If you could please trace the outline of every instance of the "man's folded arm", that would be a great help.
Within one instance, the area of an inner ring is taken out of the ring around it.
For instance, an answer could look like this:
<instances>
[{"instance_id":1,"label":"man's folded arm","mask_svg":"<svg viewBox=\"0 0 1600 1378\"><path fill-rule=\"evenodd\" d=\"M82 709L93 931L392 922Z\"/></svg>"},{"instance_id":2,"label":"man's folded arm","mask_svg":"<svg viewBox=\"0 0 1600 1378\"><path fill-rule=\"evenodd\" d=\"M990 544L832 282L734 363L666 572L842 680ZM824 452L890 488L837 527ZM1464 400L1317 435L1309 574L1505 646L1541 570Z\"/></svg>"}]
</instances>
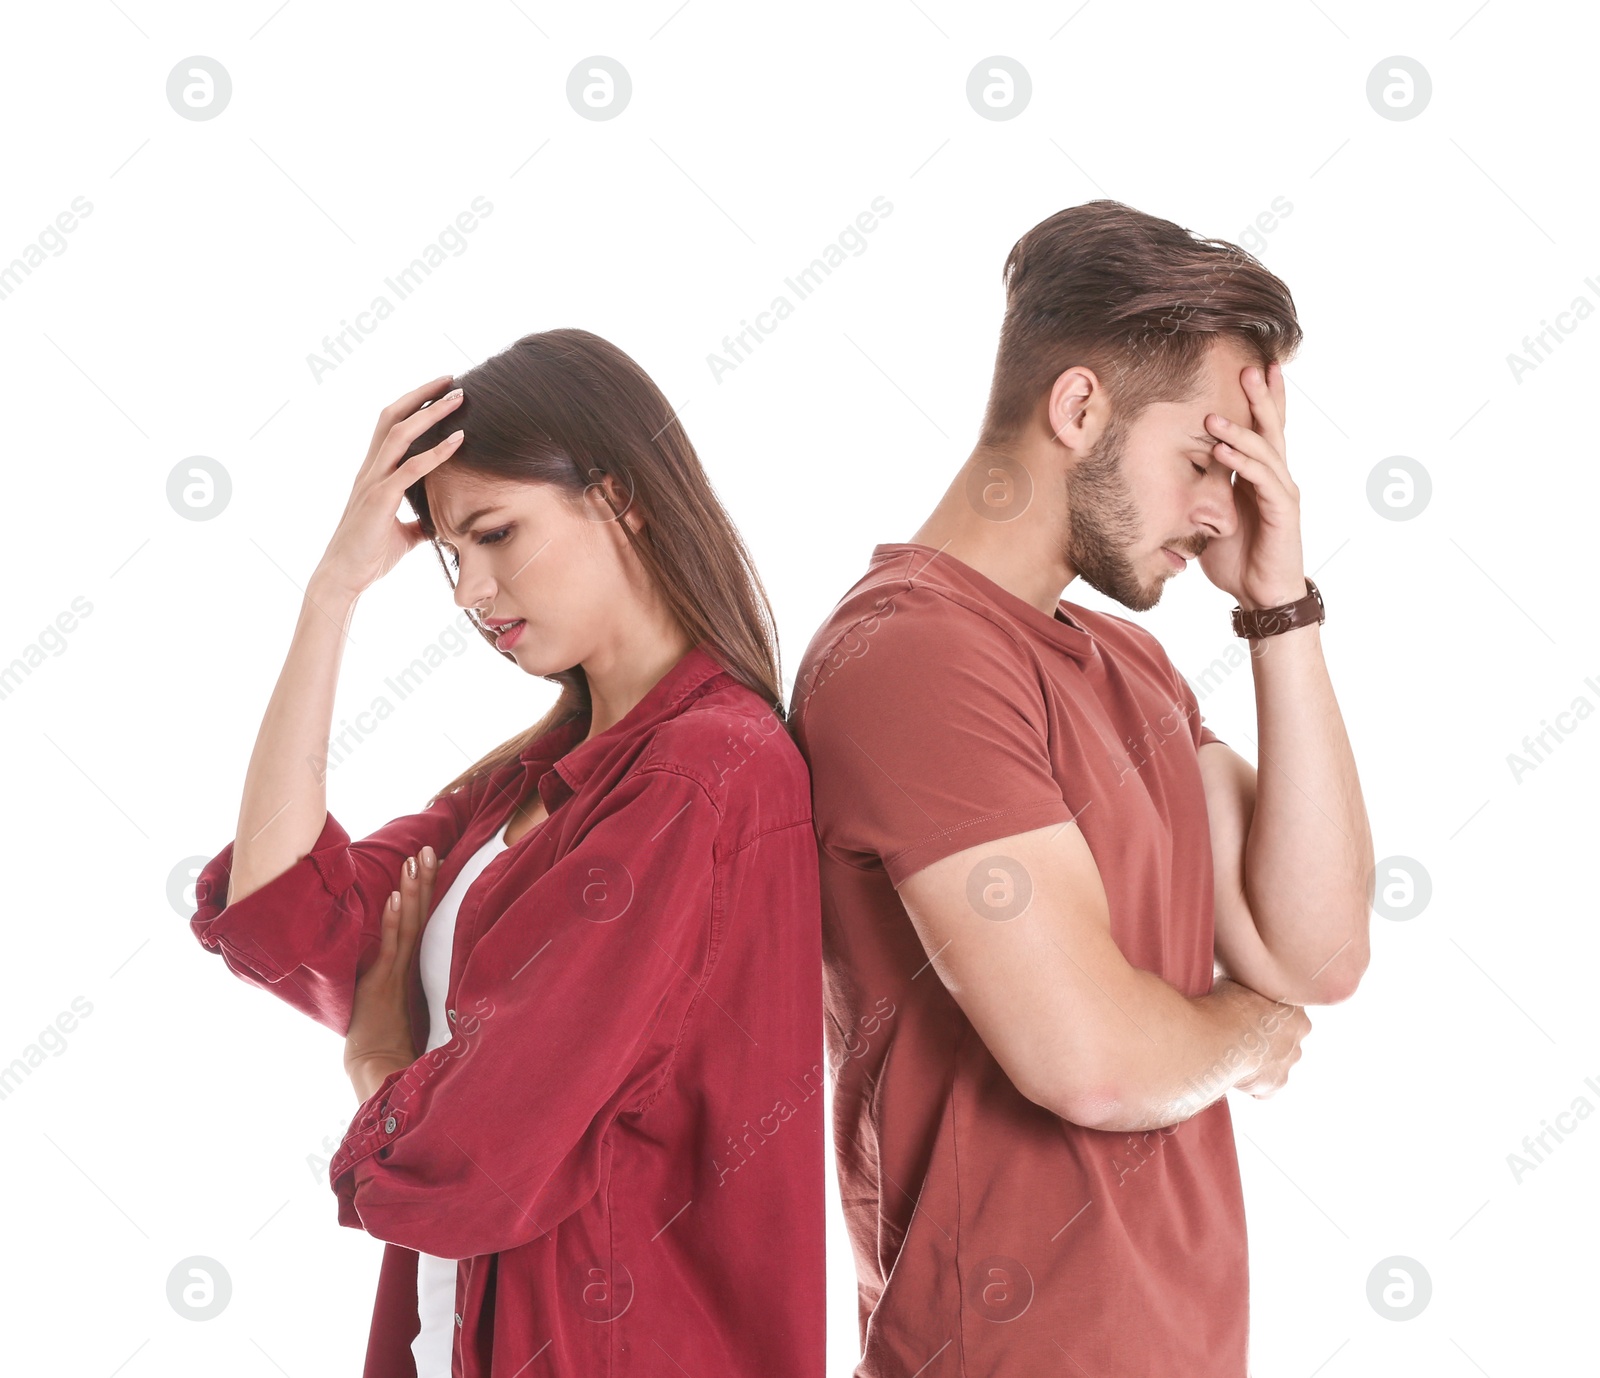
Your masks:
<instances>
[{"instance_id":1,"label":"man's folded arm","mask_svg":"<svg viewBox=\"0 0 1600 1378\"><path fill-rule=\"evenodd\" d=\"M1097 864L1079 827L1069 820L958 851L917 871L898 885L898 894L943 983L1021 1094L1066 1120L1098 1130L1135 1131L1179 1123L1212 1103L1259 1067L1266 1041L1257 1025L1273 1011L1272 1002L1233 984L1199 997L1185 997L1163 979L1130 965L1111 936L1109 906Z\"/></svg>"}]
</instances>

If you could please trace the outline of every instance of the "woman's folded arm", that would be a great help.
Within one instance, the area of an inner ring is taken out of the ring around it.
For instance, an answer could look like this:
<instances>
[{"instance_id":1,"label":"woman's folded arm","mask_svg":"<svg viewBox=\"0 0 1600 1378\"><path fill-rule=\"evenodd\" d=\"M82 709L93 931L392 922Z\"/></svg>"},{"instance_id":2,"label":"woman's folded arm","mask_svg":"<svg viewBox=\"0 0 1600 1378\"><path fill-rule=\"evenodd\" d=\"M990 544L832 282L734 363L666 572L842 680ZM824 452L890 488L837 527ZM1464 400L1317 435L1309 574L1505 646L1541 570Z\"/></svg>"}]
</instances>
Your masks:
<instances>
[{"instance_id":1,"label":"woman's folded arm","mask_svg":"<svg viewBox=\"0 0 1600 1378\"><path fill-rule=\"evenodd\" d=\"M397 884L404 859L430 844L442 860L466 828L479 786L440 797L426 810L394 819L369 836L355 843L330 811L310 851L279 874L231 903L227 901L234 846L231 842L201 868L194 887L196 910L190 921L195 936L207 950L220 954L235 975L272 993L342 1036L348 1027L355 979L376 952L381 907Z\"/></svg>"},{"instance_id":2,"label":"woman's folded arm","mask_svg":"<svg viewBox=\"0 0 1600 1378\"><path fill-rule=\"evenodd\" d=\"M709 975L720 807L699 779L667 765L639 768L615 785L578 843L509 904L475 943L453 1000L459 1012L453 1040L389 1075L358 1110L329 1170L342 1224L360 1227L381 1239L451 1259L496 1252L536 1239L585 1204L598 1184L603 1143L617 1115L649 1101L663 1085L688 1009Z\"/></svg>"}]
</instances>

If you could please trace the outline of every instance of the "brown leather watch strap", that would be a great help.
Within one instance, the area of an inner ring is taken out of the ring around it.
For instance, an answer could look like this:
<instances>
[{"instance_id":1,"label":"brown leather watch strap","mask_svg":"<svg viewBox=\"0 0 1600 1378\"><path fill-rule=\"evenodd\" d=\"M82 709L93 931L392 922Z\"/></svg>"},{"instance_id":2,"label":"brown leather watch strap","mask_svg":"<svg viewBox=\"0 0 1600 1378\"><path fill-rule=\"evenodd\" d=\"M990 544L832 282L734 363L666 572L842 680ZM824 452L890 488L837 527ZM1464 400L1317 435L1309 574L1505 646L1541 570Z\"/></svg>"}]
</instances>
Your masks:
<instances>
[{"instance_id":1,"label":"brown leather watch strap","mask_svg":"<svg viewBox=\"0 0 1600 1378\"><path fill-rule=\"evenodd\" d=\"M1305 580L1308 590L1305 596L1293 603L1244 611L1238 604L1232 611L1233 628L1236 635L1253 639L1276 635L1298 627L1325 622L1325 608L1320 591L1308 575Z\"/></svg>"}]
</instances>

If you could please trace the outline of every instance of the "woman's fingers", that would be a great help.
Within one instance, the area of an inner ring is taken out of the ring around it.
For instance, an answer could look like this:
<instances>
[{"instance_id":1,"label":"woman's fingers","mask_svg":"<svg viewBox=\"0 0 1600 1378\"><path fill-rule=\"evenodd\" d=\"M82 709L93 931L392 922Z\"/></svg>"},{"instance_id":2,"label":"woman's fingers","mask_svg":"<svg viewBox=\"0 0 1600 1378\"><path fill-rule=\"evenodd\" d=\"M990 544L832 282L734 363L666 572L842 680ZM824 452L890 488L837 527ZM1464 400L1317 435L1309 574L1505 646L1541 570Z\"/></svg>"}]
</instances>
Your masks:
<instances>
[{"instance_id":1,"label":"woman's fingers","mask_svg":"<svg viewBox=\"0 0 1600 1378\"><path fill-rule=\"evenodd\" d=\"M406 450L417 437L440 422L442 416L459 407L464 395L461 389L455 388L433 402L394 422L376 451L375 466L371 476L380 481L400 477L399 487L407 487L432 466L422 467L415 462L444 450L446 455L440 455L440 462L458 442L447 438L429 449L402 462Z\"/></svg>"},{"instance_id":2,"label":"woman's fingers","mask_svg":"<svg viewBox=\"0 0 1600 1378\"><path fill-rule=\"evenodd\" d=\"M430 846L424 846L418 856L420 872L422 917L426 918L430 910L434 879L437 873L437 857Z\"/></svg>"},{"instance_id":3,"label":"woman's fingers","mask_svg":"<svg viewBox=\"0 0 1600 1378\"><path fill-rule=\"evenodd\" d=\"M396 954L398 961L408 964L419 944L420 934L431 905L433 882L437 869L437 859L431 848L424 847L421 855L408 857L401 867L400 892L401 900L397 923Z\"/></svg>"},{"instance_id":4,"label":"woman's fingers","mask_svg":"<svg viewBox=\"0 0 1600 1378\"><path fill-rule=\"evenodd\" d=\"M391 967L397 954L400 913L398 902L400 897L398 892L391 892L390 896L386 899L380 921L380 949L375 965L384 969Z\"/></svg>"},{"instance_id":5,"label":"woman's fingers","mask_svg":"<svg viewBox=\"0 0 1600 1378\"><path fill-rule=\"evenodd\" d=\"M369 465L380 450L393 425L400 420L415 413L422 404L435 397L452 381L453 375L446 374L433 379L406 393L381 410L376 424L367 459Z\"/></svg>"},{"instance_id":6,"label":"woman's fingers","mask_svg":"<svg viewBox=\"0 0 1600 1378\"><path fill-rule=\"evenodd\" d=\"M397 489L402 490L409 487L448 460L457 449L464 438L464 430L456 430L432 446L401 461L397 459L391 475L395 480ZM458 404L462 397L457 393L454 405Z\"/></svg>"},{"instance_id":7,"label":"woman's fingers","mask_svg":"<svg viewBox=\"0 0 1600 1378\"><path fill-rule=\"evenodd\" d=\"M399 930L399 950L401 957L408 960L415 945L421 926L421 895L420 870L415 857L409 857L402 866L400 891L401 899Z\"/></svg>"},{"instance_id":8,"label":"woman's fingers","mask_svg":"<svg viewBox=\"0 0 1600 1378\"><path fill-rule=\"evenodd\" d=\"M409 415L430 398L436 396L442 384L450 381L453 375L447 374L435 378L404 394L386 407L381 414L391 424L402 417Z\"/></svg>"}]
</instances>

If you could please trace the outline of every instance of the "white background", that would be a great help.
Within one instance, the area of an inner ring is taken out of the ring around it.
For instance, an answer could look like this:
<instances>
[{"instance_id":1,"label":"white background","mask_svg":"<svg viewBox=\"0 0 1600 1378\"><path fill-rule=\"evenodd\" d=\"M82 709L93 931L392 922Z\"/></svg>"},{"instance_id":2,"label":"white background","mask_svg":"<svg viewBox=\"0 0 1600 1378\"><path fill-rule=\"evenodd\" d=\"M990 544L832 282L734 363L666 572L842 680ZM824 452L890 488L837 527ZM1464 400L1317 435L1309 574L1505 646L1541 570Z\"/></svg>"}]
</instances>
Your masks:
<instances>
[{"instance_id":1,"label":"white background","mask_svg":"<svg viewBox=\"0 0 1600 1378\"><path fill-rule=\"evenodd\" d=\"M1403 922L1374 916L1372 966L1353 1001L1320 1011L1286 1091L1268 1102L1233 1096L1252 1250L1252 1372L1258 1376L1563 1373L1592 1362L1598 1124L1586 1119L1518 1182L1506 1158L1579 1098L1600 1107L1594 988L1595 716L1517 779L1507 758L1577 699L1600 705L1594 586L1593 314L1519 381L1507 358L1580 296L1600 305L1592 96L1600 38L1592 9L1507 4L959 5L943 0L763 7L704 0L592 7L491 0L465 6L119 3L10 8L0 265L21 254L79 196L93 209L0 303L13 565L0 619L0 667L43 647L1 698L11 910L0 1010L0 1064L18 1056L78 997L93 1010L0 1104L5 1167L5 1369L82 1375L359 1373L381 1245L337 1223L321 1159L355 1109L335 1036L230 976L189 932L191 871L232 837L246 763L311 571L340 513L379 408L434 375L461 371L529 331L581 325L627 349L672 399L775 599L788 685L805 642L881 541L908 540L975 442L1003 303L999 270L1015 238L1058 208L1103 195L1251 248L1293 288L1307 343L1288 369L1290 467L1302 490L1306 563L1329 602L1323 642L1361 773L1386 884L1427 873L1432 899ZM464 764L540 715L554 694L470 638L329 777L330 807L357 838L421 804ZM335 723L366 707L454 624L444 577L423 549L363 598L346 652ZM749 359L717 380L706 358L880 195L893 212ZM494 206L466 244L320 381L306 358L480 195ZM1232 645L1227 598L1194 566L1143 619L1193 684ZM848 1375L857 1353L852 1259L830 1194L830 1374ZM634 94L617 119L586 121L566 102L567 73L596 53L626 66ZM994 54L1026 66L1034 93L1015 119L981 119L965 98L968 72ZM165 96L169 72L196 54L227 68L233 97L214 120L180 119ZM1427 69L1433 96L1416 119L1383 119L1366 99L1368 73L1397 54ZM233 1300L203 1324L168 1304L168 1272L194 1254L226 1266ZM1255 709L1247 666L1209 682L1201 706L1219 735L1254 760ZM1423 1265L1433 1298L1414 1320L1387 1319L1367 1299L1368 1274L1394 1254ZM187 520L167 499L169 475L195 455L227 470L233 497L213 520ZM1431 475L1427 509L1397 521L1368 502L1368 474L1399 454ZM1277 197L1292 209L1246 238Z\"/></svg>"}]
</instances>

